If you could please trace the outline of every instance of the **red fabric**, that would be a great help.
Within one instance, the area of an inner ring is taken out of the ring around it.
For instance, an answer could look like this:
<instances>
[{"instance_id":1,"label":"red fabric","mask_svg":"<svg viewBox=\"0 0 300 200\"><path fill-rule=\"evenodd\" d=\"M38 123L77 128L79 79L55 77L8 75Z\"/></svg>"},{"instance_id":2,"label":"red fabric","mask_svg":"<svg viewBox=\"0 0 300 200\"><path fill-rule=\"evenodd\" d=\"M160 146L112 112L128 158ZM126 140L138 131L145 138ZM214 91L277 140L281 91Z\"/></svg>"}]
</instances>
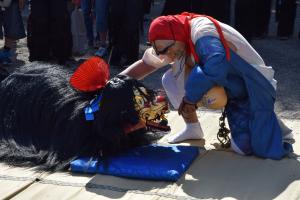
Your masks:
<instances>
[{"instance_id":1,"label":"red fabric","mask_svg":"<svg viewBox=\"0 0 300 200\"><path fill-rule=\"evenodd\" d=\"M230 61L230 50L227 43L220 26L219 22L213 18L209 16L201 15L190 13L184 12L183 14L177 15L161 16L155 19L151 24L149 30L149 41L152 42L156 40L173 40L180 41L185 43L187 48L187 54L191 54L194 56L196 63L200 62L199 56L197 54L193 43L191 37L191 31L190 22L193 18L200 17L206 17L211 20L214 24L216 28L219 35L221 41L225 49L226 53L226 58Z\"/></svg>"},{"instance_id":2,"label":"red fabric","mask_svg":"<svg viewBox=\"0 0 300 200\"><path fill-rule=\"evenodd\" d=\"M152 42L156 40L174 40L184 42L188 47L190 35L189 37L190 32L186 27L185 25L186 21L186 16L180 15L169 15L167 16L161 16L153 20L150 26L149 31L148 38L149 36L149 41ZM187 49L187 54L191 52L189 48L188 48Z\"/></svg>"},{"instance_id":3,"label":"red fabric","mask_svg":"<svg viewBox=\"0 0 300 200\"><path fill-rule=\"evenodd\" d=\"M176 41L187 42L188 34L188 33L184 26L186 20L186 16L180 15L170 15L166 16L161 16L153 20L150 26L149 31L149 41L152 42L157 39L164 40L174 40L173 36L172 31L173 30L175 38Z\"/></svg>"}]
</instances>

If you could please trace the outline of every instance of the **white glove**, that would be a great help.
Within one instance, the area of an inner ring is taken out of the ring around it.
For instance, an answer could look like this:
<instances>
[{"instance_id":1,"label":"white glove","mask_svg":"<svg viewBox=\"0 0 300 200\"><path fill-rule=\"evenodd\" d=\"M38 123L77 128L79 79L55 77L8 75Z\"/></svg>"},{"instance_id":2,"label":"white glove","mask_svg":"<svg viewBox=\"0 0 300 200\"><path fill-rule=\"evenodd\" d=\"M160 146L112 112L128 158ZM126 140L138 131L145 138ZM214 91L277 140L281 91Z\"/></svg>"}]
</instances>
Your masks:
<instances>
[{"instance_id":1,"label":"white glove","mask_svg":"<svg viewBox=\"0 0 300 200\"><path fill-rule=\"evenodd\" d=\"M167 60L169 59L162 59L158 57L160 56L157 56L153 48L151 47L152 48L148 48L144 53L143 58L142 56L142 61L146 64L156 68L160 68L165 66L169 64L171 62Z\"/></svg>"}]
</instances>

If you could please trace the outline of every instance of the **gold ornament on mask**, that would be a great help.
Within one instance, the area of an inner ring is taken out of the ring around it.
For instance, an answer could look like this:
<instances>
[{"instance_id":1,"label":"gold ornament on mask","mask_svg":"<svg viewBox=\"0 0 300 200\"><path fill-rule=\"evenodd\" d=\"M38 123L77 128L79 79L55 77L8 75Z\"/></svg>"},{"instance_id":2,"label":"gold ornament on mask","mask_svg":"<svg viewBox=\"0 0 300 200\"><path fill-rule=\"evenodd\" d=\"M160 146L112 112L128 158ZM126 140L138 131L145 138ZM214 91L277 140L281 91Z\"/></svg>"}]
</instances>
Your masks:
<instances>
[{"instance_id":1,"label":"gold ornament on mask","mask_svg":"<svg viewBox=\"0 0 300 200\"><path fill-rule=\"evenodd\" d=\"M154 99L156 100L152 101L146 98L148 94L145 88L144 87L140 87L138 88L134 88L133 93L134 91L134 95L135 109L139 114L140 118L143 122L145 122L147 127L161 130L165 131L169 131L171 127L167 126L168 122L165 116L165 113L169 112L169 109L168 104L166 100L163 96L159 95Z\"/></svg>"}]
</instances>

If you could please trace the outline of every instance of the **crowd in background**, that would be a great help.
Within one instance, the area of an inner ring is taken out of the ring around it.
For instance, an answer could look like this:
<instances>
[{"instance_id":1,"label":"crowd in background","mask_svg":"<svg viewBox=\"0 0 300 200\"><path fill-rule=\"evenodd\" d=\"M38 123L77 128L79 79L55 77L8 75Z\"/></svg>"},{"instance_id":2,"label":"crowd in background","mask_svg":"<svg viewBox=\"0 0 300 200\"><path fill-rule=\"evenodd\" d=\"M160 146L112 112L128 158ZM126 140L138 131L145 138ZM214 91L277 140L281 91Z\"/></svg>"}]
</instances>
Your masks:
<instances>
[{"instance_id":1,"label":"crowd in background","mask_svg":"<svg viewBox=\"0 0 300 200\"><path fill-rule=\"evenodd\" d=\"M234 11L231 13L231 0L184 0L186 1L178 0L166 0L162 15L174 14L187 11L204 14L211 16L226 24L230 24L231 15L234 15L234 26L250 43L252 39L263 38L267 36L268 32L271 13L272 0L235 0ZM278 29L277 34L280 39L287 39L293 35L297 4L296 5L296 0L276 0L276 19L278 23Z\"/></svg>"},{"instance_id":2,"label":"crowd in background","mask_svg":"<svg viewBox=\"0 0 300 200\"><path fill-rule=\"evenodd\" d=\"M144 15L149 13L154 0L31 0L28 2L25 0L12 0L8 7L2 7L0 14L0 24L1 26L0 37L5 40L3 48L0 51L0 61L2 65L12 65L16 57L16 41L26 37L29 52L29 61L54 61L63 64L71 58L73 51L72 30L71 14L74 9L79 9L82 14L84 23L86 38L83 42L87 44L87 49L109 49L111 53L110 64L117 66L125 66L137 60L139 56L139 49L140 37L143 32ZM235 0L235 6L233 11L231 11L231 0L166 0L161 15L177 14L185 11L209 15L224 23L231 24L232 15L236 16L233 25L250 43L253 39L264 38L268 35L269 24L271 13L272 0ZM283 40L287 39L293 35L297 4L295 0L276 0L276 19L278 23L277 32L278 37ZM27 22L27 36L26 36L23 21L21 14L23 8L26 3L29 3L30 13Z\"/></svg>"}]
</instances>

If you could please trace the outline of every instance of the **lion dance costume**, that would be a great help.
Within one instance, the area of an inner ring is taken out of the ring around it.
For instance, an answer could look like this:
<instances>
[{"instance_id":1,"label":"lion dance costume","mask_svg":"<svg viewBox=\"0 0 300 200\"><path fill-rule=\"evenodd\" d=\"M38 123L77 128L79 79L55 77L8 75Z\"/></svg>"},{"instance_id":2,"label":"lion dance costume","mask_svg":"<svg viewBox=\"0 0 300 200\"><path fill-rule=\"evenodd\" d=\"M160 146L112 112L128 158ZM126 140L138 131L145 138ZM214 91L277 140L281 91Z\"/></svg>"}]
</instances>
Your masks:
<instances>
[{"instance_id":1,"label":"lion dance costume","mask_svg":"<svg viewBox=\"0 0 300 200\"><path fill-rule=\"evenodd\" d=\"M146 87L138 81L128 77L119 75L109 80L109 74L108 65L100 57L92 57L81 65L73 74L72 70L61 66L36 62L24 66L10 75L0 82L0 159L6 163L23 166L39 166L43 169L54 170L63 169L69 166L70 161L79 156L90 156L104 159L109 156L120 152L132 147L147 144L158 138L158 134L151 134L149 127L165 131L169 129L163 114L169 109L165 99Z\"/></svg>"}]
</instances>

